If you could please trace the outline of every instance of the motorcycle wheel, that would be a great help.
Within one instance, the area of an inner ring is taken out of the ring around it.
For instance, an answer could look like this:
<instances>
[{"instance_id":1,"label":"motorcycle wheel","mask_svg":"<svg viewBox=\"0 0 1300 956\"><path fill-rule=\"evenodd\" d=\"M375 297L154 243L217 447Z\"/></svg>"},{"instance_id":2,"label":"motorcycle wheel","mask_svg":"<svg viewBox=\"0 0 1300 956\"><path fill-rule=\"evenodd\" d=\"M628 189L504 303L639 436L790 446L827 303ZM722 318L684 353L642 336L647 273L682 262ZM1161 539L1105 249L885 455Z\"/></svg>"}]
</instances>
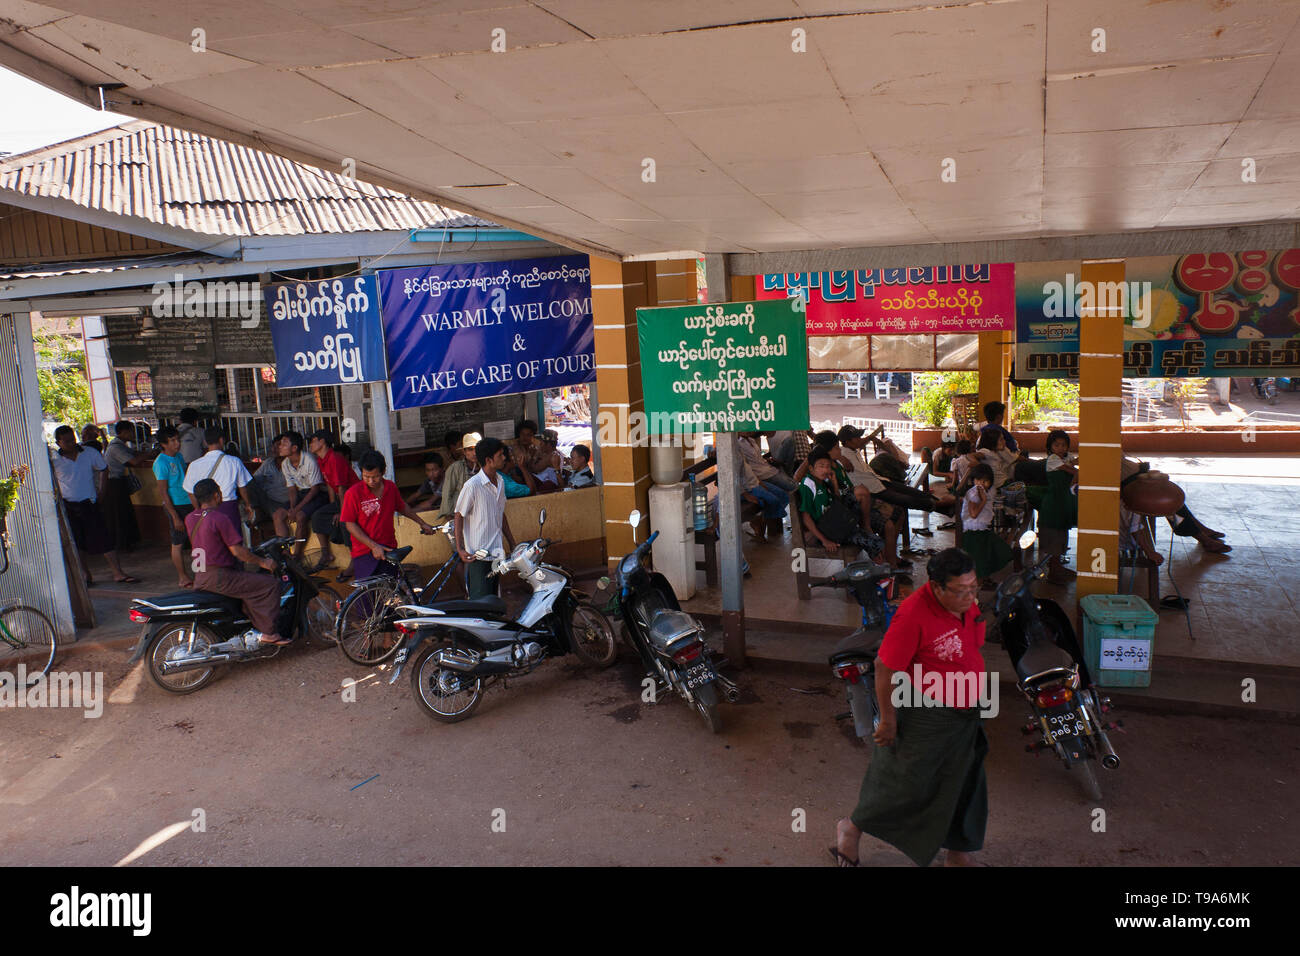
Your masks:
<instances>
[{"instance_id":1,"label":"motorcycle wheel","mask_svg":"<svg viewBox=\"0 0 1300 956\"><path fill-rule=\"evenodd\" d=\"M339 609L335 629L337 643L345 656L354 663L368 666L383 663L395 654L403 636L393 625L396 605L406 602L400 585L394 580L381 580L371 585L354 590L343 602Z\"/></svg>"},{"instance_id":2,"label":"motorcycle wheel","mask_svg":"<svg viewBox=\"0 0 1300 956\"><path fill-rule=\"evenodd\" d=\"M305 611L306 634L311 639L322 644L333 645L338 642L335 627L336 618L343 599L337 590L328 585L321 585L318 593L309 601Z\"/></svg>"},{"instance_id":3,"label":"motorcycle wheel","mask_svg":"<svg viewBox=\"0 0 1300 956\"><path fill-rule=\"evenodd\" d=\"M167 692L180 695L196 692L209 684L215 679L217 670L216 666L198 670L184 671L166 676L161 673L161 664L168 659L188 654L190 650L189 639L190 628L183 624L164 624L158 626L150 640L145 655L150 676L156 685ZM193 650L202 652L218 642L212 632L204 626L195 624Z\"/></svg>"},{"instance_id":4,"label":"motorcycle wheel","mask_svg":"<svg viewBox=\"0 0 1300 956\"><path fill-rule=\"evenodd\" d=\"M478 706L483 696L483 678L469 679L457 672L441 667L433 655L450 644L429 644L411 663L411 681L414 698L421 711L432 718L443 722L454 723L468 718Z\"/></svg>"},{"instance_id":5,"label":"motorcycle wheel","mask_svg":"<svg viewBox=\"0 0 1300 956\"><path fill-rule=\"evenodd\" d=\"M1075 777L1087 798L1093 801L1100 801L1102 797L1097 777L1093 759L1089 758L1068 766L1067 770Z\"/></svg>"},{"instance_id":6,"label":"motorcycle wheel","mask_svg":"<svg viewBox=\"0 0 1300 956\"><path fill-rule=\"evenodd\" d=\"M617 660L618 648L612 624L604 614L590 604L579 604L574 610L569 623L570 642L573 653L584 665L599 669L607 668Z\"/></svg>"},{"instance_id":7,"label":"motorcycle wheel","mask_svg":"<svg viewBox=\"0 0 1300 956\"><path fill-rule=\"evenodd\" d=\"M703 718L711 733L716 734L722 731L722 720L718 712L718 699L717 690L712 682L701 686L693 691L695 707Z\"/></svg>"}]
</instances>

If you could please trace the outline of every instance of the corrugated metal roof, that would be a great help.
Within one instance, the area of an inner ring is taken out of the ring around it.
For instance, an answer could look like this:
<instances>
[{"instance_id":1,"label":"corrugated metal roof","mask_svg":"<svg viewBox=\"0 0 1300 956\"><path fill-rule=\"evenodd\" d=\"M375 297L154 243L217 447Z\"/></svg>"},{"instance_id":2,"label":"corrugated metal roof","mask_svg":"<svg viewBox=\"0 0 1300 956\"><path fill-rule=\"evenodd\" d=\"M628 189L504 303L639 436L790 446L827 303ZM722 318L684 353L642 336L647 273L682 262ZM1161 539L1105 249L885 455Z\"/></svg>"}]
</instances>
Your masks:
<instances>
[{"instance_id":1,"label":"corrugated metal roof","mask_svg":"<svg viewBox=\"0 0 1300 956\"><path fill-rule=\"evenodd\" d=\"M201 233L225 236L268 236L345 233L409 229L437 226L491 226L495 223L272 154L184 130L144 121L135 121L0 161L0 188L35 197L65 200L86 208L108 212Z\"/></svg>"},{"instance_id":2,"label":"corrugated metal roof","mask_svg":"<svg viewBox=\"0 0 1300 956\"><path fill-rule=\"evenodd\" d=\"M184 253L170 253L134 258L119 258L86 262L37 264L16 268L11 267L11 271L0 272L0 280L16 279L53 278L77 274L96 274L165 267L187 267L210 264L230 264L230 259L219 256Z\"/></svg>"}]
</instances>

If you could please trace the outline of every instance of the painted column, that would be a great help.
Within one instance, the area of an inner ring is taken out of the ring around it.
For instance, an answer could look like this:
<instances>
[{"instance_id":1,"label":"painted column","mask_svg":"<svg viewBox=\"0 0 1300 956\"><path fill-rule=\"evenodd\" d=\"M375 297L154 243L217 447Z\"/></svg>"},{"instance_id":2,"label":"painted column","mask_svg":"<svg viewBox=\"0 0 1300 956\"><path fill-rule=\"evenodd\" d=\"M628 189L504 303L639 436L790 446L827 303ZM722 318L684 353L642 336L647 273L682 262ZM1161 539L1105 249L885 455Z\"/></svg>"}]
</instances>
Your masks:
<instances>
[{"instance_id":1,"label":"painted column","mask_svg":"<svg viewBox=\"0 0 1300 956\"><path fill-rule=\"evenodd\" d=\"M985 404L995 401L1008 404L1008 379L1014 334L1011 329L978 333L978 364L980 420L982 420L982 409ZM1004 426L1011 429L1010 407Z\"/></svg>"},{"instance_id":2,"label":"painted column","mask_svg":"<svg viewBox=\"0 0 1300 956\"><path fill-rule=\"evenodd\" d=\"M634 548L632 530L627 519L633 508L649 515L649 454L644 427L634 432L628 425L631 414L645 417L635 310L639 307L656 305L656 262L623 262L591 256L590 260L599 406L593 408L593 437L600 447L606 556L611 575L616 561Z\"/></svg>"},{"instance_id":3,"label":"painted column","mask_svg":"<svg viewBox=\"0 0 1300 956\"><path fill-rule=\"evenodd\" d=\"M1080 392L1079 433L1079 506L1076 596L1116 593L1118 580L1118 524L1121 439L1124 320L1120 300L1094 293L1091 308L1081 308L1079 376ZM1116 287L1102 284L1125 282L1124 260L1083 261L1080 285L1097 290Z\"/></svg>"}]
</instances>

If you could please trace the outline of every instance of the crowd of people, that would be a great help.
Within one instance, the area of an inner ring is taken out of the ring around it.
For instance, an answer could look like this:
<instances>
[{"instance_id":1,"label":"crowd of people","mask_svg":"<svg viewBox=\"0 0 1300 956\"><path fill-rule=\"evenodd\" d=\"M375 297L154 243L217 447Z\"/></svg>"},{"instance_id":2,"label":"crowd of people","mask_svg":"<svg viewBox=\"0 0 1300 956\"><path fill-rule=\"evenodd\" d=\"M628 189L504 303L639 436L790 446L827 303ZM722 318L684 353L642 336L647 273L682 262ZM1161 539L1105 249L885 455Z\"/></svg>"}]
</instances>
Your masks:
<instances>
[{"instance_id":1,"label":"crowd of people","mask_svg":"<svg viewBox=\"0 0 1300 956\"><path fill-rule=\"evenodd\" d=\"M1066 432L1058 429L1047 434L1047 458L1031 459L1004 426L1005 404L992 402L984 406L985 422L964 434L943 440L930 457L930 476L943 482L924 488L909 487L906 478L909 456L888 439L847 424L837 431L770 433L767 464L784 466L797 487L798 512L805 540L837 555L845 547L860 549L874 562L907 570L900 543L909 511L935 512L953 519L938 526L942 531L960 527L959 547L971 557L980 586L986 589L1013 558L1013 546L1033 510L1040 547L1049 557L1049 580L1062 585L1076 577L1067 559L1069 532L1078 522L1078 461ZM1144 515L1128 505L1126 492L1121 503L1119 528L1121 551L1160 565L1163 559L1156 549ZM1207 552L1224 555L1232 550L1221 534L1202 525L1184 505L1168 519L1176 535L1194 537ZM1136 459L1125 457L1122 462L1123 488L1142 477L1168 479ZM758 452L755 438L740 440L747 467ZM874 456L867 460L865 449L874 445Z\"/></svg>"},{"instance_id":2,"label":"crowd of people","mask_svg":"<svg viewBox=\"0 0 1300 956\"><path fill-rule=\"evenodd\" d=\"M114 439L106 442L99 426L87 424L79 436L68 424L56 429L52 463L87 584L94 583L89 557L102 555L118 583L138 583L140 579L124 570L119 556L141 540L132 497L142 485L131 469L151 466L168 524L171 558L180 588L196 587L194 563L186 554L193 544L192 525L201 519L213 543L226 541L232 531L243 541L241 526L274 528L274 535L298 538L293 557L301 561L307 540L314 536L321 556L309 570L315 573L336 566L331 544L349 545L352 560L339 571L339 580L374 573L385 549L396 546L393 517L403 514L429 533L431 529L418 512L436 512L440 521L457 516L459 542L461 518L469 517L470 556L485 543L498 547L501 541L483 537L479 511L458 509L464 492L471 488L465 502L482 500L484 481L504 499L595 485L590 449L579 443L565 457L558 452L555 432L538 433L535 421L520 421L513 444L455 430L445 435L446 455L431 451L423 457L423 481L405 499L383 475L387 463L378 452L366 452L354 463L351 449L326 428L306 436L294 430L275 435L258 469L251 473L221 427L199 428L199 412L191 408L181 410L178 424L152 432L147 426L122 420L113 427ZM206 575L202 589L220 591L231 581L249 583L224 572ZM479 465L484 452L493 459Z\"/></svg>"}]
</instances>

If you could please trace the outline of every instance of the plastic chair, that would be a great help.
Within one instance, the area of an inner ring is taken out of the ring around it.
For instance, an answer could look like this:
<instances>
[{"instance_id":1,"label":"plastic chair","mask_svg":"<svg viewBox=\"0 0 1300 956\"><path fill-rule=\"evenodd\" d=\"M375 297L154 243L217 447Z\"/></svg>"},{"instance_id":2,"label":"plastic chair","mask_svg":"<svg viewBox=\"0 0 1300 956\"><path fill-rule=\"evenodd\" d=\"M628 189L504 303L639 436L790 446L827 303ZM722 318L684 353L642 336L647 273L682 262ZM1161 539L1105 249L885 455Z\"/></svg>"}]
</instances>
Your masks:
<instances>
[{"instance_id":1,"label":"plastic chair","mask_svg":"<svg viewBox=\"0 0 1300 956\"><path fill-rule=\"evenodd\" d=\"M888 401L891 397L891 391L892 385L889 374L875 377L875 396L877 400L883 399Z\"/></svg>"},{"instance_id":2,"label":"plastic chair","mask_svg":"<svg viewBox=\"0 0 1300 956\"><path fill-rule=\"evenodd\" d=\"M861 399L862 375L856 372L843 372L844 400L848 400L850 397Z\"/></svg>"}]
</instances>

